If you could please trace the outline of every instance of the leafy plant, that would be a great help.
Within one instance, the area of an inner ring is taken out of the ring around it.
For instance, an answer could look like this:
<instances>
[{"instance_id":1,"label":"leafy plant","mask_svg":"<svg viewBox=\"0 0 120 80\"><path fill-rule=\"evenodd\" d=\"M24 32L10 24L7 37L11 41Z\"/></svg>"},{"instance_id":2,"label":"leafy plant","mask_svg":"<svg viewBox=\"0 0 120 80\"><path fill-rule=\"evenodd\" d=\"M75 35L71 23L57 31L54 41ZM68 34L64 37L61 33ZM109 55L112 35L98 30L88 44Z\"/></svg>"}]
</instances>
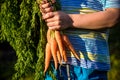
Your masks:
<instances>
[{"instance_id":1,"label":"leafy plant","mask_svg":"<svg viewBox=\"0 0 120 80\"><path fill-rule=\"evenodd\" d=\"M27 77L33 75L32 78L35 80L43 80L44 78L43 69L44 71L44 55L46 40L46 35L47 27L45 23L41 18L41 14L39 9L38 2L40 2L40 0L5 0L1 0L0 3L0 11L1 9L0 16L0 43L2 43L5 41L7 41L14 50L16 54L17 58L17 59L16 63L14 67L15 67L15 72L13 76L10 78L13 80L22 80ZM49 74L53 77L51 69L49 69Z\"/></svg>"},{"instance_id":2,"label":"leafy plant","mask_svg":"<svg viewBox=\"0 0 120 80\"><path fill-rule=\"evenodd\" d=\"M27 76L31 74L33 74L35 80L44 79L44 77L42 73L39 72L42 71L44 67L45 66L40 66L44 64L44 47L46 42L46 38L45 36L47 28L44 24L44 22L41 23L41 15L39 11L38 5L35 0L3 0L5 1L1 1L0 6L1 6L0 19L0 42L6 41L10 43L10 44L16 52L17 57L17 61L15 65L15 71L16 71L12 78L14 80L22 79Z\"/></svg>"}]
</instances>

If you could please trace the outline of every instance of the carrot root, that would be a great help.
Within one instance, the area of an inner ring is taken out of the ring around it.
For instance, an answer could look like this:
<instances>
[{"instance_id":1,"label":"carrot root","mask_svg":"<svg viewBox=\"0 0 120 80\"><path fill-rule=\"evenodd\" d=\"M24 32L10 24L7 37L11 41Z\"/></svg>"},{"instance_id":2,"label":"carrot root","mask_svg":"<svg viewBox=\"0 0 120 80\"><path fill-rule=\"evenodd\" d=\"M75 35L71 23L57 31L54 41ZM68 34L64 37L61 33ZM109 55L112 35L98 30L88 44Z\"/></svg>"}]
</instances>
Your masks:
<instances>
[{"instance_id":1,"label":"carrot root","mask_svg":"<svg viewBox=\"0 0 120 80\"><path fill-rule=\"evenodd\" d=\"M80 60L79 55L78 57L77 53L71 43L68 38L64 33L62 37L63 37L64 44L72 53L78 60Z\"/></svg>"},{"instance_id":2,"label":"carrot root","mask_svg":"<svg viewBox=\"0 0 120 80\"><path fill-rule=\"evenodd\" d=\"M68 37L67 36L67 35L59 33L61 32L59 31L53 31L48 29L47 35L47 39L48 43L46 45L46 50L45 61L45 65L44 74L46 72L49 66L51 58L53 57L55 67L56 71L58 67L58 63L62 64L62 61L67 62L68 61L67 58L67 54L65 48L68 48L77 59L80 60L80 58L72 45Z\"/></svg>"},{"instance_id":3,"label":"carrot root","mask_svg":"<svg viewBox=\"0 0 120 80\"><path fill-rule=\"evenodd\" d=\"M56 70L58 66L57 53L57 43L55 39L56 38L51 38L50 42L51 44L51 50L54 62L55 68Z\"/></svg>"},{"instance_id":4,"label":"carrot root","mask_svg":"<svg viewBox=\"0 0 120 80\"><path fill-rule=\"evenodd\" d=\"M64 51L63 46L62 37L59 31L55 31L55 38L57 42L60 53L60 54L62 58L63 61L63 49Z\"/></svg>"},{"instance_id":5,"label":"carrot root","mask_svg":"<svg viewBox=\"0 0 120 80\"><path fill-rule=\"evenodd\" d=\"M61 57L60 52L61 51L57 50L57 58L59 63L61 64Z\"/></svg>"},{"instance_id":6,"label":"carrot root","mask_svg":"<svg viewBox=\"0 0 120 80\"><path fill-rule=\"evenodd\" d=\"M51 58L52 58L51 50L50 45L49 43L46 44L45 57L45 63L44 74L46 72L49 66Z\"/></svg>"}]
</instances>

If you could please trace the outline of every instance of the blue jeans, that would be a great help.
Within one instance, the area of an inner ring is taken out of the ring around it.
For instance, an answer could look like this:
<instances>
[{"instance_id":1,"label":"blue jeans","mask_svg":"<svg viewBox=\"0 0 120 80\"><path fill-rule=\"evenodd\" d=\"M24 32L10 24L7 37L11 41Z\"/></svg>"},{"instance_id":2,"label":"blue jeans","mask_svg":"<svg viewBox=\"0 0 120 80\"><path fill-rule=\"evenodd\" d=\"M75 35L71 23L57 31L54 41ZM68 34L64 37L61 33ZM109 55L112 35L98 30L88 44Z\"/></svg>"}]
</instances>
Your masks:
<instances>
[{"instance_id":1,"label":"blue jeans","mask_svg":"<svg viewBox=\"0 0 120 80\"><path fill-rule=\"evenodd\" d=\"M107 71L102 71L90 69L83 68L79 66L77 66L69 65L70 80L107 80ZM58 70L56 72L53 66L52 64L53 72L55 75L57 79L58 80L68 80L67 70L66 65L60 66ZM53 80L46 72L45 80Z\"/></svg>"}]
</instances>

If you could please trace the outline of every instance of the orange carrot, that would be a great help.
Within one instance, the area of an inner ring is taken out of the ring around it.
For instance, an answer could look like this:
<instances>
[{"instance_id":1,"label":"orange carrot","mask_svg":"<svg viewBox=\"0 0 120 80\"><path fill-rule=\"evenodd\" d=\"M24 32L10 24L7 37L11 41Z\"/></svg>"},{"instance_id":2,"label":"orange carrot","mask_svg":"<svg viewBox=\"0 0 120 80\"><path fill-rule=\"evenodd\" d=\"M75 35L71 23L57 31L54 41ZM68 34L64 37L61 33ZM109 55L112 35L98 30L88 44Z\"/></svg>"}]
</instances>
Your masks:
<instances>
[{"instance_id":1,"label":"orange carrot","mask_svg":"<svg viewBox=\"0 0 120 80\"><path fill-rule=\"evenodd\" d=\"M59 50L60 50L60 54L62 58L63 61L63 49L64 51L63 44L61 34L59 31L55 31L55 38L57 42Z\"/></svg>"},{"instance_id":2,"label":"orange carrot","mask_svg":"<svg viewBox=\"0 0 120 80\"><path fill-rule=\"evenodd\" d=\"M60 52L61 51L57 50L57 58L59 63L61 64L61 57Z\"/></svg>"},{"instance_id":3,"label":"orange carrot","mask_svg":"<svg viewBox=\"0 0 120 80\"><path fill-rule=\"evenodd\" d=\"M52 36L50 42L51 46L51 50L54 62L55 68L56 70L58 66L57 55L57 43L55 38L53 37Z\"/></svg>"},{"instance_id":4,"label":"orange carrot","mask_svg":"<svg viewBox=\"0 0 120 80\"><path fill-rule=\"evenodd\" d=\"M64 33L62 36L64 44L72 53L78 60L80 60L79 55L78 57L77 53L71 43L68 38Z\"/></svg>"},{"instance_id":5,"label":"orange carrot","mask_svg":"<svg viewBox=\"0 0 120 80\"><path fill-rule=\"evenodd\" d=\"M49 66L51 58L52 58L51 50L50 45L49 43L46 44L45 55L45 63L44 74L46 72Z\"/></svg>"},{"instance_id":6,"label":"orange carrot","mask_svg":"<svg viewBox=\"0 0 120 80\"><path fill-rule=\"evenodd\" d=\"M47 34L47 42L50 42L51 35L51 31L52 30L48 29Z\"/></svg>"},{"instance_id":7,"label":"orange carrot","mask_svg":"<svg viewBox=\"0 0 120 80\"><path fill-rule=\"evenodd\" d=\"M64 45L63 47L63 58L64 62L65 62L69 61L67 60L67 56L66 53L67 55Z\"/></svg>"}]
</instances>

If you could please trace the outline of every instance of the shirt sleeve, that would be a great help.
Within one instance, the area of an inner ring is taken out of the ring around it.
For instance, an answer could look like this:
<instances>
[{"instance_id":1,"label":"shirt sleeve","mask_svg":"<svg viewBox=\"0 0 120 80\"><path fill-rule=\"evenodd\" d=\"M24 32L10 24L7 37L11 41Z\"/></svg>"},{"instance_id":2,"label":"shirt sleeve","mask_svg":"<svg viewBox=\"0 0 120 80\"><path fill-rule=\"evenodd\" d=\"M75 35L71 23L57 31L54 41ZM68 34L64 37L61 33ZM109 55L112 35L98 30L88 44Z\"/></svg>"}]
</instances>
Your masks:
<instances>
[{"instance_id":1,"label":"shirt sleeve","mask_svg":"<svg viewBox=\"0 0 120 80\"><path fill-rule=\"evenodd\" d=\"M104 9L109 8L120 8L120 0L104 0Z\"/></svg>"}]
</instances>

